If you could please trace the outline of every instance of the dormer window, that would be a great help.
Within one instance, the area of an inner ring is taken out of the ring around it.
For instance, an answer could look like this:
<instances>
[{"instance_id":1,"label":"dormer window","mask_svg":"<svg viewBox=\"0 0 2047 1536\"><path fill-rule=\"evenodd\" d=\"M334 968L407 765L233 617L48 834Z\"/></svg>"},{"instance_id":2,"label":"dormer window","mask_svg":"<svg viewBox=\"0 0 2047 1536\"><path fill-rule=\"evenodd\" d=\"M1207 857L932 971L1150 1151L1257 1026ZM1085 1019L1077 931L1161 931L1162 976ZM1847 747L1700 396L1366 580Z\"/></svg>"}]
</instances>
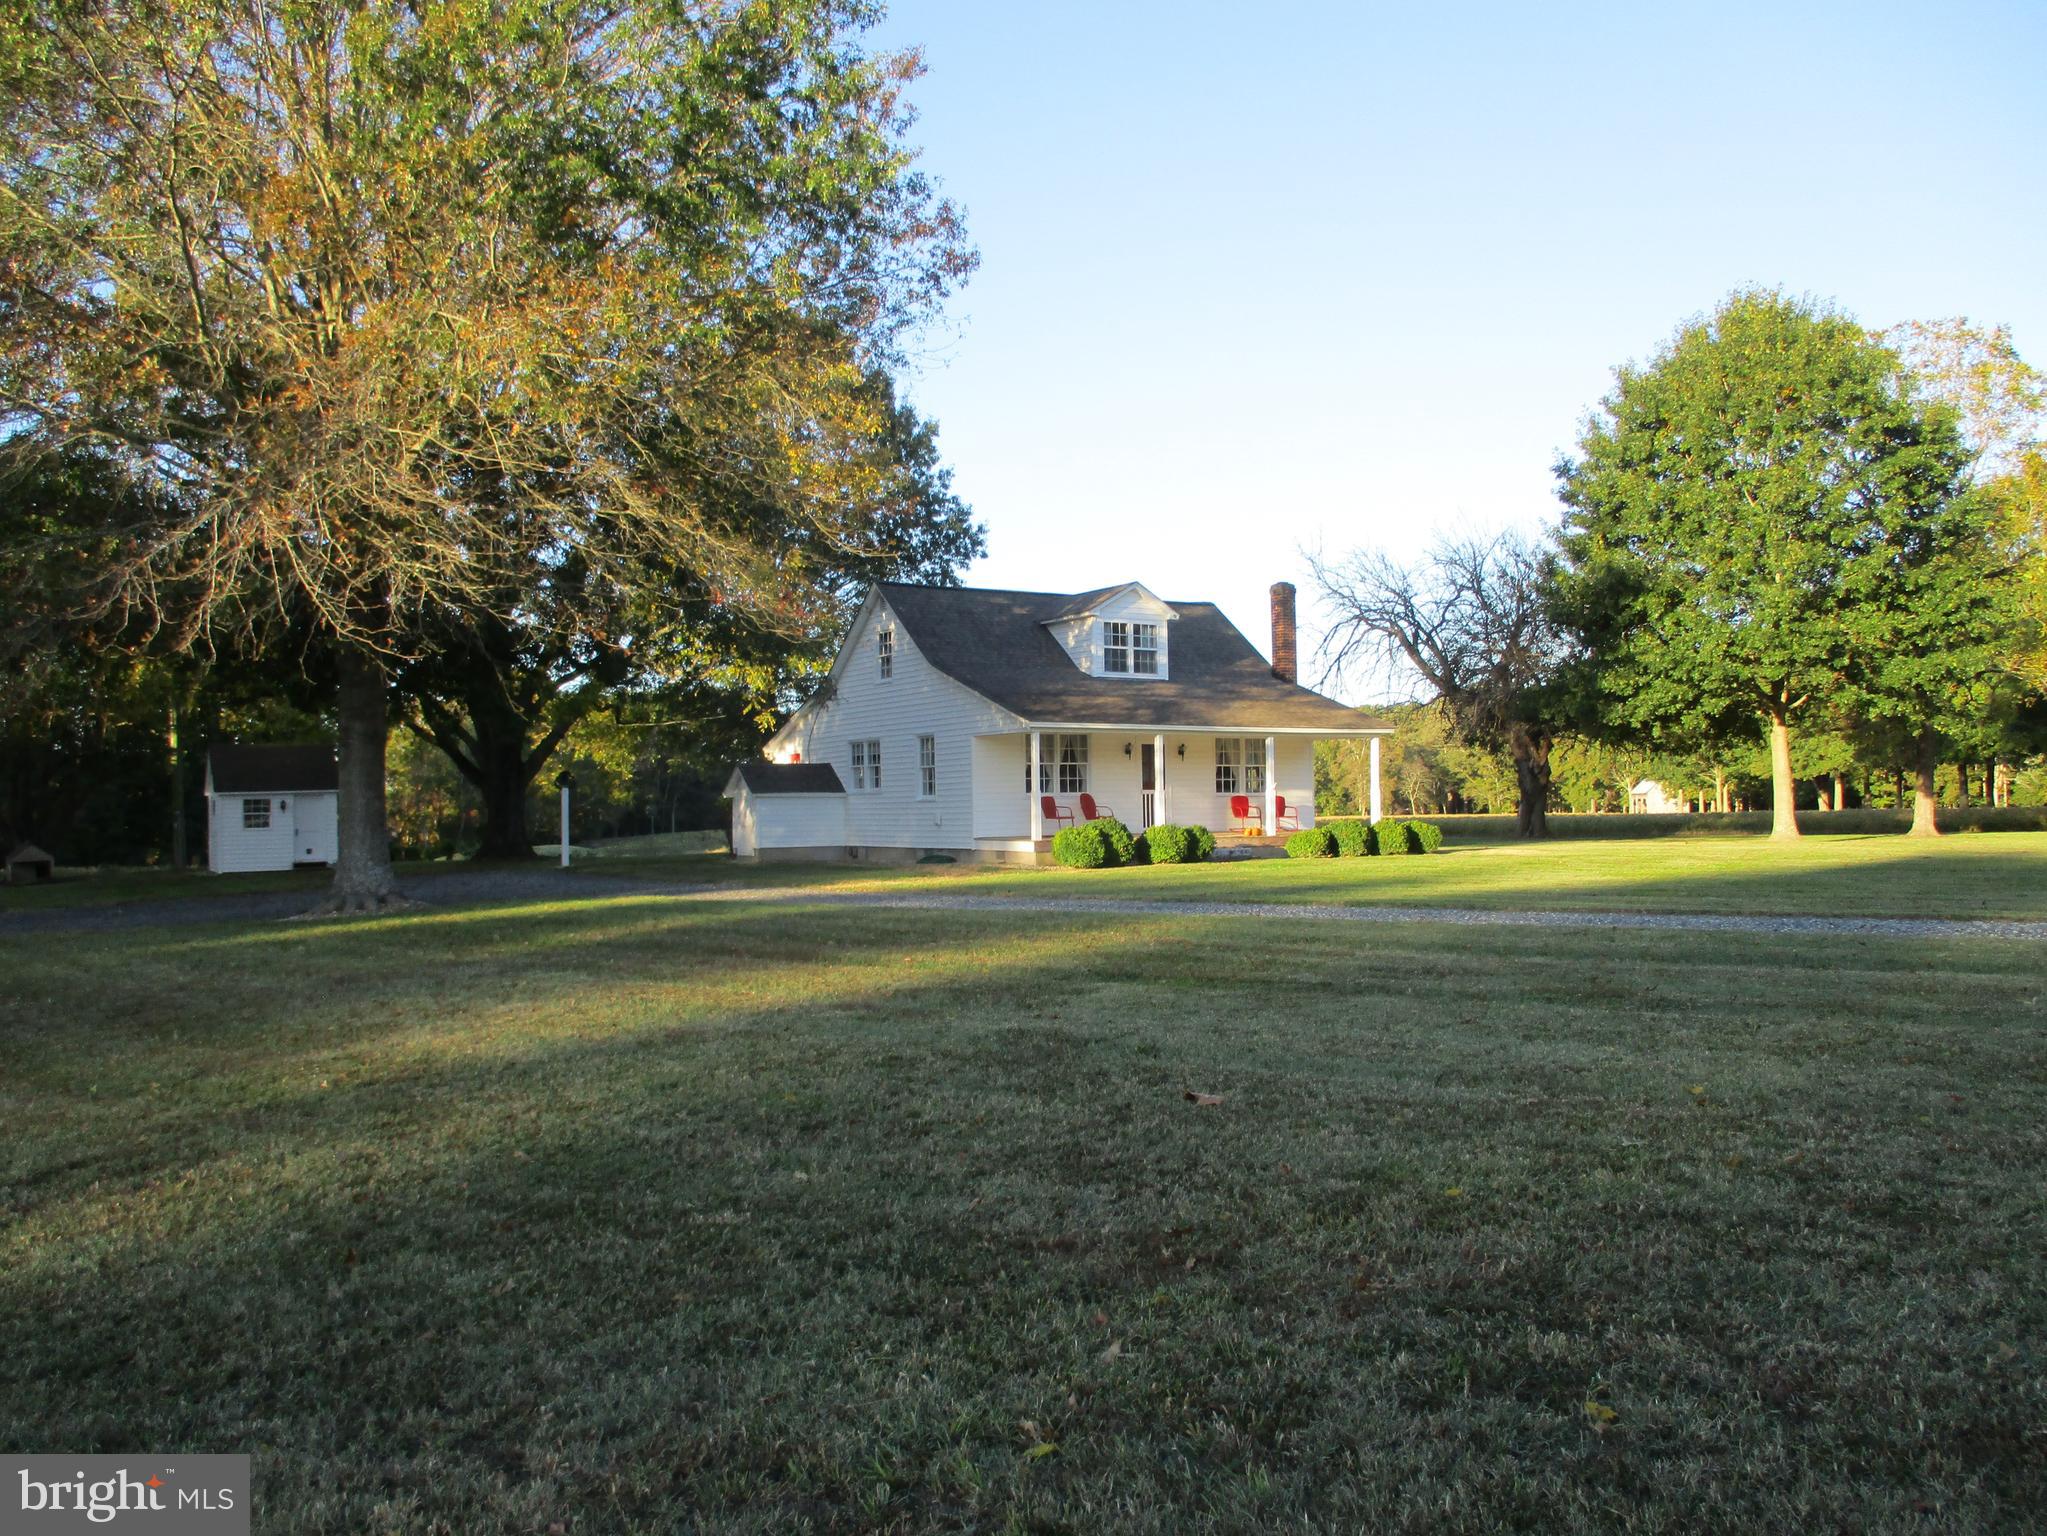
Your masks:
<instances>
[{"instance_id":1,"label":"dormer window","mask_svg":"<svg viewBox=\"0 0 2047 1536\"><path fill-rule=\"evenodd\" d=\"M884 624L878 628L877 639L877 648L879 671L879 676L884 679L892 678L892 669L895 641L895 630L893 624Z\"/></svg>"},{"instance_id":2,"label":"dormer window","mask_svg":"<svg viewBox=\"0 0 2047 1536\"><path fill-rule=\"evenodd\" d=\"M1157 624L1143 623L1131 624L1131 646L1132 672L1138 675L1156 676L1159 671L1159 633Z\"/></svg>"},{"instance_id":3,"label":"dormer window","mask_svg":"<svg viewBox=\"0 0 2047 1536\"><path fill-rule=\"evenodd\" d=\"M1103 669L1106 674L1156 676L1160 673L1159 625L1121 621L1105 621L1103 625Z\"/></svg>"}]
</instances>

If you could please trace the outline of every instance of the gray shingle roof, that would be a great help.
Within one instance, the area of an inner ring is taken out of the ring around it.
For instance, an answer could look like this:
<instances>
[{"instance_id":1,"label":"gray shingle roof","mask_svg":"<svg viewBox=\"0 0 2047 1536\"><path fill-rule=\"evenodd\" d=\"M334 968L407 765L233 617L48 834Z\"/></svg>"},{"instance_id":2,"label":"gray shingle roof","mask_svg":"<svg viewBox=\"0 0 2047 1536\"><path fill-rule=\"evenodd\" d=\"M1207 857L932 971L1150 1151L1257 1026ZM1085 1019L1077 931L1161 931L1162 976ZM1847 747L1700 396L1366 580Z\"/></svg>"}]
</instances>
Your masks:
<instances>
[{"instance_id":1,"label":"gray shingle roof","mask_svg":"<svg viewBox=\"0 0 2047 1536\"><path fill-rule=\"evenodd\" d=\"M833 766L828 763L777 763L756 759L736 764L735 772L750 793L757 794L844 793L843 786Z\"/></svg>"},{"instance_id":2,"label":"gray shingle roof","mask_svg":"<svg viewBox=\"0 0 2047 1536\"><path fill-rule=\"evenodd\" d=\"M323 744L260 746L215 745L208 751L212 787L216 793L311 792L338 790L338 768L334 746Z\"/></svg>"},{"instance_id":3,"label":"gray shingle roof","mask_svg":"<svg viewBox=\"0 0 2047 1536\"><path fill-rule=\"evenodd\" d=\"M924 658L939 671L1026 720L1077 725L1299 729L1351 732L1391 727L1320 694L1273 676L1268 662L1212 603L1165 600L1178 616L1167 630L1167 680L1107 678L1081 672L1043 623L1078 612L1102 593L1060 594L883 583L878 589Z\"/></svg>"}]
</instances>

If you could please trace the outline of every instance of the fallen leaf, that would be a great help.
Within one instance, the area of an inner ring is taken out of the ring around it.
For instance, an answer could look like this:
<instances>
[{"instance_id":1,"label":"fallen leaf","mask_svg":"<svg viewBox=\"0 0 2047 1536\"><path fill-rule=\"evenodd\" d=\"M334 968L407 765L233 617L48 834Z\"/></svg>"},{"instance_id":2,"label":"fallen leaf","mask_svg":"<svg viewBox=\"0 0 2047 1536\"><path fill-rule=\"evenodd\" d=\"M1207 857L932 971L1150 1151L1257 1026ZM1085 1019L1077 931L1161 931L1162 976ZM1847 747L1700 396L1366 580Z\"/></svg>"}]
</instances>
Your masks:
<instances>
[{"instance_id":1,"label":"fallen leaf","mask_svg":"<svg viewBox=\"0 0 2047 1536\"><path fill-rule=\"evenodd\" d=\"M1589 1399L1584 1405L1585 1416L1596 1430L1602 1430L1617 1421L1619 1416L1617 1412L1606 1405Z\"/></svg>"},{"instance_id":2,"label":"fallen leaf","mask_svg":"<svg viewBox=\"0 0 2047 1536\"><path fill-rule=\"evenodd\" d=\"M1058 1442L1046 1442L1035 1443L1024 1454L1024 1460L1031 1461L1041 1459L1055 1453L1059 1449Z\"/></svg>"},{"instance_id":3,"label":"fallen leaf","mask_svg":"<svg viewBox=\"0 0 2047 1536\"><path fill-rule=\"evenodd\" d=\"M1121 1341L1112 1341L1110 1345L1101 1353L1100 1358L1104 1361L1113 1361L1121 1357L1122 1351Z\"/></svg>"},{"instance_id":4,"label":"fallen leaf","mask_svg":"<svg viewBox=\"0 0 2047 1536\"><path fill-rule=\"evenodd\" d=\"M1444 1190L1444 1195L1448 1198L1455 1199L1459 1199L1463 1198L1465 1192L1461 1186L1452 1186Z\"/></svg>"},{"instance_id":5,"label":"fallen leaf","mask_svg":"<svg viewBox=\"0 0 2047 1536\"><path fill-rule=\"evenodd\" d=\"M1223 1096L1219 1095L1187 1090L1184 1094L1185 1100L1199 1107L1219 1107L1224 1101Z\"/></svg>"}]
</instances>

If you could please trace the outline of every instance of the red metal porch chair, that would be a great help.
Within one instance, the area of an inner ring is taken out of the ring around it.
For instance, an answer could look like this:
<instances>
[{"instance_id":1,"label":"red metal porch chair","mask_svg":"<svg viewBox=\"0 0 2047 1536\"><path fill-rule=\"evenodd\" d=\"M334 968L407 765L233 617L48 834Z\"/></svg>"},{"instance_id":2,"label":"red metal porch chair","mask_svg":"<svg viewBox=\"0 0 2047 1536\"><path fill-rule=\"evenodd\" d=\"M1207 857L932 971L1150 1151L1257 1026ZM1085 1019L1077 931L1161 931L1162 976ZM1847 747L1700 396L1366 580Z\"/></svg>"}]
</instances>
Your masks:
<instances>
[{"instance_id":1,"label":"red metal porch chair","mask_svg":"<svg viewBox=\"0 0 2047 1536\"><path fill-rule=\"evenodd\" d=\"M1049 825L1075 825L1074 812L1059 805L1052 795L1043 795L1041 799L1041 814L1043 822Z\"/></svg>"},{"instance_id":2,"label":"red metal porch chair","mask_svg":"<svg viewBox=\"0 0 2047 1536\"><path fill-rule=\"evenodd\" d=\"M1284 797L1275 795L1275 831L1291 829L1300 830L1300 824L1297 810L1290 809Z\"/></svg>"},{"instance_id":3,"label":"red metal porch chair","mask_svg":"<svg viewBox=\"0 0 2047 1536\"><path fill-rule=\"evenodd\" d=\"M1248 829L1254 831L1262 830L1262 816L1260 808L1254 808L1251 798L1247 795L1238 794L1230 797L1229 808L1233 824L1232 831L1242 833Z\"/></svg>"},{"instance_id":4,"label":"red metal porch chair","mask_svg":"<svg viewBox=\"0 0 2047 1536\"><path fill-rule=\"evenodd\" d=\"M1098 807L1091 794L1082 792L1078 797L1083 819L1089 821L1106 818L1113 818L1115 813L1111 810Z\"/></svg>"}]
</instances>

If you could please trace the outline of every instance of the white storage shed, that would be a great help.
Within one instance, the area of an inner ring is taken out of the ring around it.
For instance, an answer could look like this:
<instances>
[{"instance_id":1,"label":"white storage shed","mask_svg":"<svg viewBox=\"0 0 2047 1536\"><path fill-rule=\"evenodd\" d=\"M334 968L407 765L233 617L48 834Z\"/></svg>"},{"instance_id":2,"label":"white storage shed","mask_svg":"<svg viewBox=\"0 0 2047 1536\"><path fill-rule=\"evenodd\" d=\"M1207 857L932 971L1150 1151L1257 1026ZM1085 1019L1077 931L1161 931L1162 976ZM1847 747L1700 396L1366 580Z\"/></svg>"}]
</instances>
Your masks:
<instances>
[{"instance_id":1,"label":"white storage shed","mask_svg":"<svg viewBox=\"0 0 2047 1536\"><path fill-rule=\"evenodd\" d=\"M325 744L274 746L215 746L209 753L207 767L208 865L215 872L272 871L310 865L331 865L338 857L338 771L334 748Z\"/></svg>"},{"instance_id":2,"label":"white storage shed","mask_svg":"<svg viewBox=\"0 0 2047 1536\"><path fill-rule=\"evenodd\" d=\"M751 759L736 766L729 777L724 791L732 802L732 852L739 857L800 858L845 857L848 841L845 791L835 768L828 763L779 763Z\"/></svg>"}]
</instances>

